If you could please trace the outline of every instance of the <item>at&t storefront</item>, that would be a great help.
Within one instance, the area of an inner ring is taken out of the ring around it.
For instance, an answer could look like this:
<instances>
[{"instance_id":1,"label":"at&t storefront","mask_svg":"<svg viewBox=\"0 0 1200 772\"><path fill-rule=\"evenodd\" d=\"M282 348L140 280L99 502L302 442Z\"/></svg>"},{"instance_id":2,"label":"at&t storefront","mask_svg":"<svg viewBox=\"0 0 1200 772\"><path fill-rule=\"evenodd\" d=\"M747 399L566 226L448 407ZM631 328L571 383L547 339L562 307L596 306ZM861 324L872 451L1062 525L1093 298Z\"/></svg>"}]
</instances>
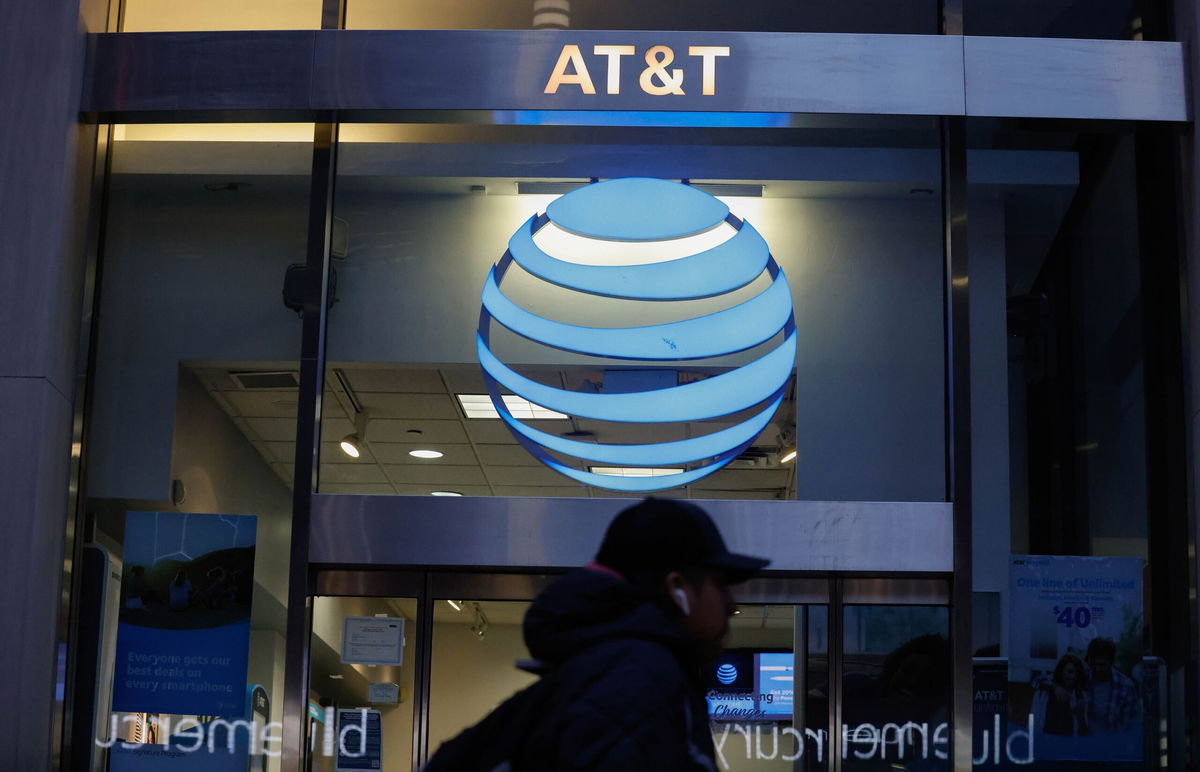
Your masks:
<instances>
[{"instance_id":1,"label":"at&t storefront","mask_svg":"<svg viewBox=\"0 0 1200 772\"><path fill-rule=\"evenodd\" d=\"M94 323L79 495L78 659L68 701L69 757L77 769L416 769L438 746L533 678L511 665L526 656L519 621L531 598L560 572L588 561L611 514L645 492L702 502L737 550L771 557L771 571L745 588L725 658L712 665L711 726L722 769L1185 769L1193 659L1186 529L1180 343L1177 135L1188 120L1182 45L1131 30L1132 17L1071 35L1071 15L1024 30L993 9L874 8L844 11L688 8L689 22L540 1L522 31L512 9L463 4L460 16L365 3L228 32L148 3L127 2L120 30L92 37L83 111L103 129Z\"/></svg>"}]
</instances>

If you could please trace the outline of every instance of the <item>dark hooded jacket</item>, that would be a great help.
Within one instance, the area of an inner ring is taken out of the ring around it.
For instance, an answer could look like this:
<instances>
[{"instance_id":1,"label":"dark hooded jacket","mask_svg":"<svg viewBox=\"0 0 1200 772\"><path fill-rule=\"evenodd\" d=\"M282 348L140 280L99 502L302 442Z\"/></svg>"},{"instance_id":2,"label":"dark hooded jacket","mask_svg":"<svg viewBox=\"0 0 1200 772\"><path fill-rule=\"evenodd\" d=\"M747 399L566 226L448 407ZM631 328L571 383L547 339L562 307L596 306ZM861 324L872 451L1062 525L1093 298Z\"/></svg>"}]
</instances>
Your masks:
<instances>
[{"instance_id":1,"label":"dark hooded jacket","mask_svg":"<svg viewBox=\"0 0 1200 772\"><path fill-rule=\"evenodd\" d=\"M624 772L695 772L716 770L701 676L703 667L693 645L671 614L627 582L602 572L583 568L565 576L546 589L533 603L525 618L524 633L528 649L544 671L543 679L505 704L482 723L450 743L465 746L494 745L498 733L520 736L505 753L514 772L566 772L574 770L618 770ZM430 762L430 769L451 769L449 745ZM491 734L481 731L489 722L496 722Z\"/></svg>"}]
</instances>

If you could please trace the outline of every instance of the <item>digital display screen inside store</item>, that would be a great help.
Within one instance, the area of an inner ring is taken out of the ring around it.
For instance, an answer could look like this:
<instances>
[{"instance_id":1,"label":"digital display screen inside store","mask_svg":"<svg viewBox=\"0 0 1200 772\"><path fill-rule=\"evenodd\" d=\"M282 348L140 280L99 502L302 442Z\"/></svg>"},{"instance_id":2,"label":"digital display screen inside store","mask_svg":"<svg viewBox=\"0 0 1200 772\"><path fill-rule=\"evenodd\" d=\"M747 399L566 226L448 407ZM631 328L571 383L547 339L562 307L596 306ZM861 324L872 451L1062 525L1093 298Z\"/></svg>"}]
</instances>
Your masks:
<instances>
[{"instance_id":1,"label":"digital display screen inside store","mask_svg":"<svg viewBox=\"0 0 1200 772\"><path fill-rule=\"evenodd\" d=\"M794 655L790 652L771 652L729 651L709 667L709 690L706 697L710 717L716 721L790 721L793 713Z\"/></svg>"}]
</instances>

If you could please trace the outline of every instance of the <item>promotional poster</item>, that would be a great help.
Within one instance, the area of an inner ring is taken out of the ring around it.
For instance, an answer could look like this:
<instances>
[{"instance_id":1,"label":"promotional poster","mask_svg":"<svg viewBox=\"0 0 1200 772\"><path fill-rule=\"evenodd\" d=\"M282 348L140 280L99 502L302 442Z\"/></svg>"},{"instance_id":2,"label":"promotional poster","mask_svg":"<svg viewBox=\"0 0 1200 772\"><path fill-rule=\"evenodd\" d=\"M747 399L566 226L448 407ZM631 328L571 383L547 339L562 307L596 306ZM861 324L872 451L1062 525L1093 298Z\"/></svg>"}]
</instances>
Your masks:
<instances>
[{"instance_id":1,"label":"promotional poster","mask_svg":"<svg viewBox=\"0 0 1200 772\"><path fill-rule=\"evenodd\" d=\"M1010 600L1008 693L1010 721L1032 725L1037 760L1134 761L1142 759L1144 738L1143 607L1143 560L1135 558L1012 556L1010 564Z\"/></svg>"},{"instance_id":2,"label":"promotional poster","mask_svg":"<svg viewBox=\"0 0 1200 772\"><path fill-rule=\"evenodd\" d=\"M112 706L115 712L241 717L246 713L246 687L257 517L253 516L141 512L126 513L124 564Z\"/></svg>"}]
</instances>

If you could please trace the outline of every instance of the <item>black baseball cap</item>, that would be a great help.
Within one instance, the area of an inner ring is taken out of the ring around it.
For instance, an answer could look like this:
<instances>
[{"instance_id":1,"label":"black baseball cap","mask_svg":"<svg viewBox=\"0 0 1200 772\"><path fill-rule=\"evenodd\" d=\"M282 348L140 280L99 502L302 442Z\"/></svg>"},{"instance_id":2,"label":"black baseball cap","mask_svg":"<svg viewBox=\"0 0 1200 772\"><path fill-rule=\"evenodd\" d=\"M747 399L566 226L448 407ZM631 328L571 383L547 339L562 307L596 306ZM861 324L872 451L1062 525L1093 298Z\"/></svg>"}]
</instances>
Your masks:
<instances>
[{"instance_id":1,"label":"black baseball cap","mask_svg":"<svg viewBox=\"0 0 1200 772\"><path fill-rule=\"evenodd\" d=\"M698 506L686 501L650 497L620 512L611 522L596 557L596 561L623 574L657 570L675 570L686 566L719 570L730 584L745 581L769 564L770 560L730 552L716 526L708 514Z\"/></svg>"}]
</instances>

